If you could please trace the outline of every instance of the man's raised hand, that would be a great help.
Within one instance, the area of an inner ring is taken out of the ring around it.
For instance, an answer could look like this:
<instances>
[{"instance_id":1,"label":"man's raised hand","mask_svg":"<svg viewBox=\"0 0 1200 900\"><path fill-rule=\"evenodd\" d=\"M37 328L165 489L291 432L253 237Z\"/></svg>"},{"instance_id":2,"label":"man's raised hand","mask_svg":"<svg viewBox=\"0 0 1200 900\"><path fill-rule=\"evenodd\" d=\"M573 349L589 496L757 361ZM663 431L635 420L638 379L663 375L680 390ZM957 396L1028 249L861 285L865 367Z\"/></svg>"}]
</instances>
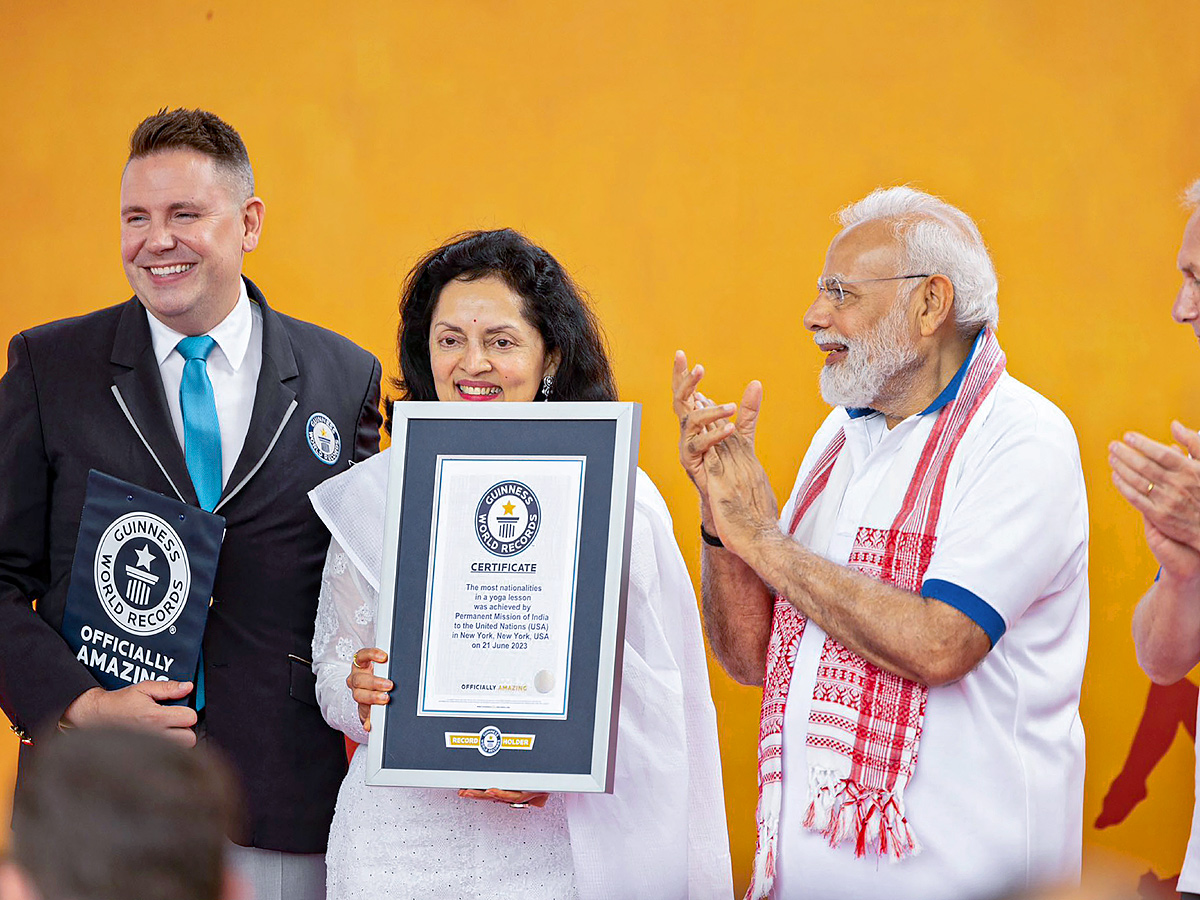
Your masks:
<instances>
[{"instance_id":1,"label":"man's raised hand","mask_svg":"<svg viewBox=\"0 0 1200 900\"><path fill-rule=\"evenodd\" d=\"M702 495L706 494L706 479L703 463L704 454L712 446L732 434L735 427L730 418L736 410L735 404L715 405L696 389L704 374L704 368L699 364L689 369L685 353L681 350L675 354L672 380L673 408L680 423L680 436L679 451L681 464Z\"/></svg>"},{"instance_id":2,"label":"man's raised hand","mask_svg":"<svg viewBox=\"0 0 1200 900\"><path fill-rule=\"evenodd\" d=\"M1137 433L1128 433L1121 442L1111 442L1109 457L1114 483L1118 490L1144 517L1148 526L1147 536L1153 550L1155 543L1149 525L1163 537L1200 553L1200 458L1200 436L1177 421L1171 424L1172 435L1187 452L1160 443Z\"/></svg>"},{"instance_id":3,"label":"man's raised hand","mask_svg":"<svg viewBox=\"0 0 1200 900\"><path fill-rule=\"evenodd\" d=\"M707 495L717 533L726 547L746 559L746 549L762 533L775 534L778 530L778 503L767 475L755 453L756 428L763 395L761 383L752 380L744 392L736 426L715 443L703 460L708 491Z\"/></svg>"}]
</instances>

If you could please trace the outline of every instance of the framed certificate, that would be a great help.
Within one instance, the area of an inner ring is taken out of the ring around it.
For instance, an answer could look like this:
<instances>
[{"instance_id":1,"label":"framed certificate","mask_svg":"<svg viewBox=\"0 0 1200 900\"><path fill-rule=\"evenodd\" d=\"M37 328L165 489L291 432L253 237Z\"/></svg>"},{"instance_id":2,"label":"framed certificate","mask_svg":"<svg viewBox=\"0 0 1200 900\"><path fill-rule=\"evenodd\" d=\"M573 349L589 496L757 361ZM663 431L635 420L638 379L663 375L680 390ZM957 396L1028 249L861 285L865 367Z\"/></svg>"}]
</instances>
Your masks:
<instances>
[{"instance_id":1,"label":"framed certificate","mask_svg":"<svg viewBox=\"0 0 1200 900\"><path fill-rule=\"evenodd\" d=\"M367 783L388 785L591 792L611 791L616 732L641 407L627 403L404 403L395 405L376 642L389 653L389 663L375 669L396 684L389 705L374 709L367 751Z\"/></svg>"}]
</instances>

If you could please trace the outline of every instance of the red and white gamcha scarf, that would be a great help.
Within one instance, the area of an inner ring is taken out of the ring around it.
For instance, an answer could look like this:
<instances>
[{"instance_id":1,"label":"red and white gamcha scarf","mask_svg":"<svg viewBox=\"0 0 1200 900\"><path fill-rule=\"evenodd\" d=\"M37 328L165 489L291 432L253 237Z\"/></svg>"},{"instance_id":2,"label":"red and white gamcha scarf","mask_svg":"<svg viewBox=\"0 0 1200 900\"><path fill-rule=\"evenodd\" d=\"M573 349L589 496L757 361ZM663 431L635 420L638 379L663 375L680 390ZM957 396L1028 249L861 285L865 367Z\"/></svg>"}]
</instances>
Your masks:
<instances>
[{"instance_id":1,"label":"red and white gamcha scarf","mask_svg":"<svg viewBox=\"0 0 1200 900\"><path fill-rule=\"evenodd\" d=\"M900 860L921 850L904 812L903 792L915 769L929 688L877 667L827 636L821 651L807 729L809 803L803 827L822 833L833 846L853 838L857 857L872 853ZM1005 358L991 329L983 333L956 397L939 411L902 502L889 530L859 527L848 563L848 567L907 591L918 592L933 554L942 499L951 459L970 421L1005 369ZM782 789L782 732L789 687L806 620L786 598L776 594L767 656L760 724L758 830L755 870L747 900L768 896L774 883ZM846 438L841 428L810 470L799 491L788 531L791 535L824 489Z\"/></svg>"}]
</instances>

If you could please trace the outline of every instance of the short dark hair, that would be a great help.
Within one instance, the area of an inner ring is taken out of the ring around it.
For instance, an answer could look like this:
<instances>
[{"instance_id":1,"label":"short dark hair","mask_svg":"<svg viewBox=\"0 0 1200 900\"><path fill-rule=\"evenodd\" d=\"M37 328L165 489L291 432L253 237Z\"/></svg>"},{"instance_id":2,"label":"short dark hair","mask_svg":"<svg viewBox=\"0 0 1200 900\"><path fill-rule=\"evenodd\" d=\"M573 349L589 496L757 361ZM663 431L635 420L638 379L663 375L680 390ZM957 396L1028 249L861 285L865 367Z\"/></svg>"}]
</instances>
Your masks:
<instances>
[{"instance_id":1,"label":"short dark hair","mask_svg":"<svg viewBox=\"0 0 1200 900\"><path fill-rule=\"evenodd\" d=\"M11 856L45 900L213 900L222 896L227 836L235 825L237 795L228 769L205 750L188 750L156 734L109 728L71 730L41 742L15 792Z\"/></svg>"},{"instance_id":2,"label":"short dark hair","mask_svg":"<svg viewBox=\"0 0 1200 900\"><path fill-rule=\"evenodd\" d=\"M548 353L558 350L560 357L550 398L544 398L539 388L538 398L560 401L612 401L617 399L616 383L607 355L603 332L582 291L553 256L513 229L462 233L424 256L410 272L402 289L397 343L401 374L391 382L400 392L400 400L437 400L428 343L434 309L443 286L454 280L470 281L489 276L498 276L523 299L525 319L539 331ZM390 434L391 404L389 400L387 428Z\"/></svg>"},{"instance_id":3,"label":"short dark hair","mask_svg":"<svg viewBox=\"0 0 1200 900\"><path fill-rule=\"evenodd\" d=\"M190 149L212 158L217 166L236 181L248 197L254 194L254 177L246 147L237 131L213 113L204 110L179 108L169 111L165 107L141 122L131 135L129 161L169 150Z\"/></svg>"}]
</instances>

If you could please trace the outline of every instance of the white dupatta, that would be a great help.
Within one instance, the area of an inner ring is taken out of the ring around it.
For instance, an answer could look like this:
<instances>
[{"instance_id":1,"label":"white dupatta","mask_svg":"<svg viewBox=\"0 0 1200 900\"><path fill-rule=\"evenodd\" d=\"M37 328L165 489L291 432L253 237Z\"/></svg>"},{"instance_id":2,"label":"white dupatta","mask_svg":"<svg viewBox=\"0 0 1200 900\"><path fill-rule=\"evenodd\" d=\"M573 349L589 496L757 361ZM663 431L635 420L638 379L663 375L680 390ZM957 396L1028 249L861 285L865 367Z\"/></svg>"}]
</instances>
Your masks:
<instances>
[{"instance_id":1,"label":"white dupatta","mask_svg":"<svg viewBox=\"0 0 1200 900\"><path fill-rule=\"evenodd\" d=\"M656 900L729 900L733 891L715 713L711 697L697 605L690 578L674 537L667 507L649 478L639 470L637 478L614 794L568 794L565 798L576 882L581 900L652 898ZM309 494L315 509L361 575L378 595L382 556L382 537L390 451L384 451L319 486Z\"/></svg>"}]
</instances>

